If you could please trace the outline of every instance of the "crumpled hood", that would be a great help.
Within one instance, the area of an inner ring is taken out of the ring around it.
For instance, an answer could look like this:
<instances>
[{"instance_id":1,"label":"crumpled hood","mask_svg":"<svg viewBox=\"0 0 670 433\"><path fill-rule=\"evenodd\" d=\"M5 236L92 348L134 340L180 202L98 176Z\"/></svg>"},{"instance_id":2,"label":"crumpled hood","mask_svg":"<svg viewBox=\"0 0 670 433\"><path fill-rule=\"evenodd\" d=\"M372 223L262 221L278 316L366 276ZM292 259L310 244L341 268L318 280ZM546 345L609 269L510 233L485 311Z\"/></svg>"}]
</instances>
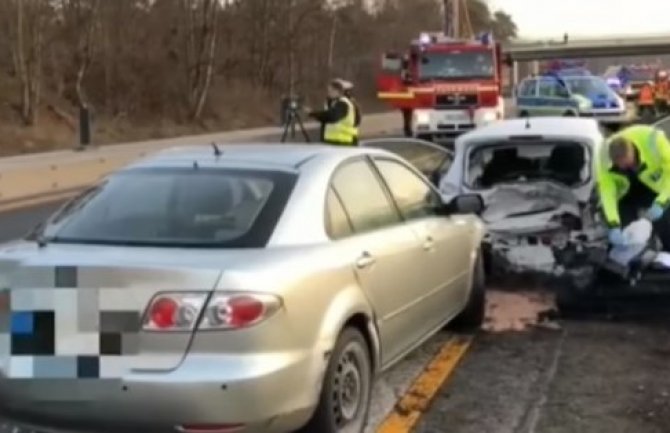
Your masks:
<instances>
[{"instance_id":1,"label":"crumpled hood","mask_svg":"<svg viewBox=\"0 0 670 433\"><path fill-rule=\"evenodd\" d=\"M513 183L501 185L482 193L486 208L482 215L491 232L502 232L529 233L550 230L560 226L559 216L566 213L579 217L579 204L576 196L570 188L550 181L541 181L530 183Z\"/></svg>"}]
</instances>

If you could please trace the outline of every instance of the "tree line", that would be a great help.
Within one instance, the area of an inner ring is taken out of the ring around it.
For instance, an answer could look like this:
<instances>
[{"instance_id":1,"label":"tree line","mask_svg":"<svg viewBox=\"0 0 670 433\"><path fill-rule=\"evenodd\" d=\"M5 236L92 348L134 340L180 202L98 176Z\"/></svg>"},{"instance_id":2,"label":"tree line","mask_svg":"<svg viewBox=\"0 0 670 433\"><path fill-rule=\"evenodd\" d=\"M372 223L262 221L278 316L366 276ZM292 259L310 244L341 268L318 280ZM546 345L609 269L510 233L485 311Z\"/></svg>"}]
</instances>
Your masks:
<instances>
[{"instance_id":1,"label":"tree line","mask_svg":"<svg viewBox=\"0 0 670 433\"><path fill-rule=\"evenodd\" d=\"M43 113L48 112L65 122L73 123L79 107L91 108L99 120L128 119L138 125L160 121L214 127L233 127L266 123L277 120L279 96L294 91L310 98L320 98L329 77L342 76L356 83L359 96L364 101L374 101L375 73L380 53L390 49L401 49L421 31L442 29L442 0L40 0L1 0L0 5L0 101L4 109L0 114L0 124L10 122L24 126L39 127ZM510 16L500 11L490 11L485 0L468 0L469 19L476 30L492 30L499 39L515 38L516 28Z\"/></svg>"}]
</instances>

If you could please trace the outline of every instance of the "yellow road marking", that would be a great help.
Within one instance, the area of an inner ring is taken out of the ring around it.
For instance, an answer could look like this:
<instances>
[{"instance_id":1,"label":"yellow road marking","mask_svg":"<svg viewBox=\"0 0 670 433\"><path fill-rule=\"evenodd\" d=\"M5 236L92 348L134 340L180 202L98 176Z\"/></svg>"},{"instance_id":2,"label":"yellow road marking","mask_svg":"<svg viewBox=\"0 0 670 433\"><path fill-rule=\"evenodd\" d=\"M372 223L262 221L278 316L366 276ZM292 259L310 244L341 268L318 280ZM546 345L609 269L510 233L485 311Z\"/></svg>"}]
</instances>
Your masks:
<instances>
[{"instance_id":1,"label":"yellow road marking","mask_svg":"<svg viewBox=\"0 0 670 433\"><path fill-rule=\"evenodd\" d=\"M377 429L375 433L409 433L413 431L422 415L426 411L443 384L452 374L460 361L469 348L472 342L472 337L466 336L464 337L456 337L447 342L426 368L415 380L408 390L396 405L391 413L386 418Z\"/></svg>"}]
</instances>

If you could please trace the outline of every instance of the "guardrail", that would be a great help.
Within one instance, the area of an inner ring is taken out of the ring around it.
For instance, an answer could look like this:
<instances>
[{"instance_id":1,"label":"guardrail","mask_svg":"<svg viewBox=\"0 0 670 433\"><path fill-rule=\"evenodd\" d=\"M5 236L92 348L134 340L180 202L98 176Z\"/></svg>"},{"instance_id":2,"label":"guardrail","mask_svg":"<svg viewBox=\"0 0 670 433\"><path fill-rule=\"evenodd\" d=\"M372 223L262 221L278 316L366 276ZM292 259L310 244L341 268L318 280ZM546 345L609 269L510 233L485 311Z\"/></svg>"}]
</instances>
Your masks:
<instances>
[{"instance_id":1,"label":"guardrail","mask_svg":"<svg viewBox=\"0 0 670 433\"><path fill-rule=\"evenodd\" d=\"M0 212L66 198L94 183L110 173L137 159L158 151L175 146L208 144L212 142L225 143L270 142L279 141L283 128L275 127L261 128L220 133L199 135L104 146L91 148L83 152L66 151L17 156L0 159ZM396 112L364 116L361 133L367 135L389 134L400 130L401 118ZM317 123L309 123L304 126L314 138L318 127ZM296 140L300 142L301 136L296 133Z\"/></svg>"}]
</instances>

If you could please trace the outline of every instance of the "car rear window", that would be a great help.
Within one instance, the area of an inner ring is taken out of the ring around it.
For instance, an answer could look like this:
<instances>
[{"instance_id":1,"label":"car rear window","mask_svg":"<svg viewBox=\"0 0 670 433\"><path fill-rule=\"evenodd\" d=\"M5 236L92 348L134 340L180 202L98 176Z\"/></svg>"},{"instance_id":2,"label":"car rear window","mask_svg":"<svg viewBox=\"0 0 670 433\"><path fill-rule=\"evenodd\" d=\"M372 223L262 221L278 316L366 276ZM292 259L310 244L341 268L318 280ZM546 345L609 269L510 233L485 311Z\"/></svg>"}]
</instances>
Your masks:
<instances>
[{"instance_id":1,"label":"car rear window","mask_svg":"<svg viewBox=\"0 0 670 433\"><path fill-rule=\"evenodd\" d=\"M578 186L588 181L591 175L589 154L585 145L574 141L541 140L531 141L525 140L517 141L511 139L478 146L470 152L467 161L466 184L472 188L479 189L490 188L500 183L521 182L527 182L549 180L561 183L571 187Z\"/></svg>"},{"instance_id":2,"label":"car rear window","mask_svg":"<svg viewBox=\"0 0 670 433\"><path fill-rule=\"evenodd\" d=\"M71 202L48 220L39 236L46 242L152 246L256 248L263 247L268 241L292 191L297 175L289 172L195 167L191 168L159 168L137 169L121 172Z\"/></svg>"}]
</instances>

